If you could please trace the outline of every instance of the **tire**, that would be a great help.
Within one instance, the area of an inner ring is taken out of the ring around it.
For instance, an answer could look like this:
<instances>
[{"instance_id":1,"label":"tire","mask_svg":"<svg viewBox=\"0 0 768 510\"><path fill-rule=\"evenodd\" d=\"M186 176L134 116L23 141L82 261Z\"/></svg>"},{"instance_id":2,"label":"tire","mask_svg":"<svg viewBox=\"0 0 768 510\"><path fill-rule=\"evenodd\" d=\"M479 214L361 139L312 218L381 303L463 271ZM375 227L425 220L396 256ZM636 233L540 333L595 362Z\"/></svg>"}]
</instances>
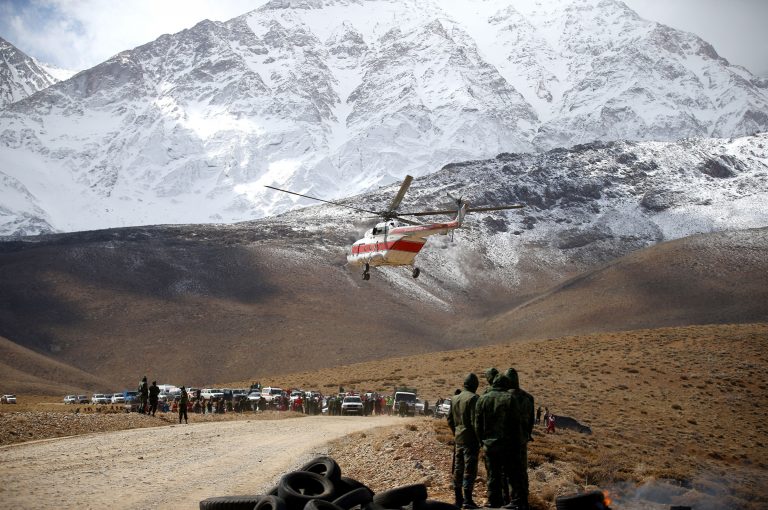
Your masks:
<instances>
[{"instance_id":1,"label":"tire","mask_svg":"<svg viewBox=\"0 0 768 510\"><path fill-rule=\"evenodd\" d=\"M344 510L349 510L356 506L363 506L373 501L373 497L374 495L372 491L366 487L360 487L342 495L333 501L333 503Z\"/></svg>"},{"instance_id":2,"label":"tire","mask_svg":"<svg viewBox=\"0 0 768 510\"><path fill-rule=\"evenodd\" d=\"M317 499L312 500L308 501L303 510L343 510L333 503L328 501Z\"/></svg>"},{"instance_id":3,"label":"tire","mask_svg":"<svg viewBox=\"0 0 768 510\"><path fill-rule=\"evenodd\" d=\"M335 484L337 497L352 491L359 488L363 487L369 490L372 494L376 494L370 488L361 482L352 478L341 476L339 482Z\"/></svg>"},{"instance_id":4,"label":"tire","mask_svg":"<svg viewBox=\"0 0 768 510\"><path fill-rule=\"evenodd\" d=\"M427 487L423 484L407 485L381 492L375 495L372 502L380 506L390 509L396 509L414 503L419 503L424 502L427 498Z\"/></svg>"},{"instance_id":5,"label":"tire","mask_svg":"<svg viewBox=\"0 0 768 510\"><path fill-rule=\"evenodd\" d=\"M457 510L460 508L455 505L445 502L434 500L426 500L422 502L414 504L414 510Z\"/></svg>"},{"instance_id":6,"label":"tire","mask_svg":"<svg viewBox=\"0 0 768 510\"><path fill-rule=\"evenodd\" d=\"M604 504L604 494L600 491L592 491L587 493L564 496L556 497L556 506L557 510L603 510L606 508Z\"/></svg>"},{"instance_id":7,"label":"tire","mask_svg":"<svg viewBox=\"0 0 768 510\"><path fill-rule=\"evenodd\" d=\"M235 496L213 497L200 501L199 506L200 510L254 510L255 506L259 503L264 496L258 495L246 495L244 496Z\"/></svg>"},{"instance_id":8,"label":"tire","mask_svg":"<svg viewBox=\"0 0 768 510\"><path fill-rule=\"evenodd\" d=\"M275 486L267 492L267 495L277 496L278 494L278 487L277 485Z\"/></svg>"},{"instance_id":9,"label":"tire","mask_svg":"<svg viewBox=\"0 0 768 510\"><path fill-rule=\"evenodd\" d=\"M288 510L302 510L309 500L316 499L320 499L329 501L333 498L334 492L334 485L331 480L317 473L306 471L295 471L286 474L282 477L278 485L278 496L284 501Z\"/></svg>"},{"instance_id":10,"label":"tire","mask_svg":"<svg viewBox=\"0 0 768 510\"><path fill-rule=\"evenodd\" d=\"M266 495L268 496L263 496L253 510L287 510L286 502L281 498L276 496L270 495Z\"/></svg>"},{"instance_id":11,"label":"tire","mask_svg":"<svg viewBox=\"0 0 768 510\"><path fill-rule=\"evenodd\" d=\"M302 466L299 471L306 471L319 474L331 480L333 484L338 483L341 478L341 469L334 459L326 456L319 456Z\"/></svg>"}]
</instances>

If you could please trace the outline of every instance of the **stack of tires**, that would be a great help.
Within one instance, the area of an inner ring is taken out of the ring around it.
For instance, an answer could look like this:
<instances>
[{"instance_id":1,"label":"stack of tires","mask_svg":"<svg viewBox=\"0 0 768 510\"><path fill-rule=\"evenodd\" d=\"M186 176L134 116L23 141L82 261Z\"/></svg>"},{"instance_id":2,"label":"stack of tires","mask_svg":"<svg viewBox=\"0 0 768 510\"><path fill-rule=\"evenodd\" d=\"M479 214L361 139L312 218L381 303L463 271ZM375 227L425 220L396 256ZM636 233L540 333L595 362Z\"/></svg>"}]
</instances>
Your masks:
<instances>
[{"instance_id":1,"label":"stack of tires","mask_svg":"<svg viewBox=\"0 0 768 510\"><path fill-rule=\"evenodd\" d=\"M341 469L331 457L317 457L296 471L282 475L278 485L265 495L227 496L209 498L200 502L200 510L401 510L404 506L416 510L458 510L455 505L427 499L427 490L424 484L407 485L375 494L372 490L359 481L341 475Z\"/></svg>"}]
</instances>

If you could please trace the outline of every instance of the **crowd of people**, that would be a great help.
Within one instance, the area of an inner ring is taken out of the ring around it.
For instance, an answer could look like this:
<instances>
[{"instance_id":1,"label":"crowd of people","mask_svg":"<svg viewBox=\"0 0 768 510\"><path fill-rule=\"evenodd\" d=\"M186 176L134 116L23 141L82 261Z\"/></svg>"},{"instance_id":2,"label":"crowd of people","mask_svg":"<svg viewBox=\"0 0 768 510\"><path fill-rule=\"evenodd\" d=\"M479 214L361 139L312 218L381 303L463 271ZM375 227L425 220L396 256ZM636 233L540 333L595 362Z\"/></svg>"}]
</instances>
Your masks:
<instances>
[{"instance_id":1,"label":"crowd of people","mask_svg":"<svg viewBox=\"0 0 768 510\"><path fill-rule=\"evenodd\" d=\"M501 373L494 367L484 371L488 386L482 394L478 394L479 378L475 373L468 374L463 383L463 388L452 400L448 423L454 434L455 446L452 472L456 506L467 509L479 508L473 499L474 484L476 479L479 454L482 448L487 474L487 507L528 510L527 442L532 441L533 424L541 418L541 407L537 410L538 418L534 416L534 398L520 387L517 371L512 367ZM546 419L552 419L552 432L554 432L554 416L547 410Z\"/></svg>"},{"instance_id":2,"label":"crowd of people","mask_svg":"<svg viewBox=\"0 0 768 510\"><path fill-rule=\"evenodd\" d=\"M547 433L555 433L556 418L547 407L534 409L534 397L520 387L517 371L511 367L501 374L495 367L485 370L487 386L482 394L478 394L479 378L472 372L465 377L462 390L457 390L451 401L448 423L454 434L454 450L452 474L456 505L465 509L479 508L473 499L479 453L482 448L487 474L487 507L517 510L528 510L527 443L533 440L532 433L534 424L545 424ZM277 410L319 415L326 406L328 415L342 415L342 403L345 396L356 394L339 388L339 393L328 397L316 392L296 392L292 399L289 392L284 392L268 401L263 395L254 400L243 396L229 400L222 398L204 398L198 389L191 396L183 385L172 402L164 402L163 410L178 413L179 423L188 421L188 413L215 413ZM371 392L359 395L362 405L362 415L393 414L393 397ZM139 412L154 415L157 410L160 391L155 380L149 387L145 376L139 385ZM399 406L400 415L407 412L406 406ZM434 406L439 407L443 399L438 399ZM424 402L425 415L429 405Z\"/></svg>"},{"instance_id":3,"label":"crowd of people","mask_svg":"<svg viewBox=\"0 0 768 510\"><path fill-rule=\"evenodd\" d=\"M136 410L141 413L154 416L156 411L178 413L180 423L187 423L189 413L200 414L220 414L231 412L292 411L309 415L326 414L332 416L341 415L344 398L348 396L359 396L362 404L361 416L390 415L394 412L404 416L415 414L415 402L409 402L404 405L394 406L394 396L371 392L358 393L339 387L339 393L327 396L315 391L307 392L290 389L275 395L253 397L241 394L236 396L206 398L200 389L188 390L184 385L168 399L165 394L161 395L160 388L155 380L149 386L145 375L138 385L138 403ZM254 383L251 387L251 395L262 389L260 383ZM425 400L421 414L429 414L429 404Z\"/></svg>"}]
</instances>

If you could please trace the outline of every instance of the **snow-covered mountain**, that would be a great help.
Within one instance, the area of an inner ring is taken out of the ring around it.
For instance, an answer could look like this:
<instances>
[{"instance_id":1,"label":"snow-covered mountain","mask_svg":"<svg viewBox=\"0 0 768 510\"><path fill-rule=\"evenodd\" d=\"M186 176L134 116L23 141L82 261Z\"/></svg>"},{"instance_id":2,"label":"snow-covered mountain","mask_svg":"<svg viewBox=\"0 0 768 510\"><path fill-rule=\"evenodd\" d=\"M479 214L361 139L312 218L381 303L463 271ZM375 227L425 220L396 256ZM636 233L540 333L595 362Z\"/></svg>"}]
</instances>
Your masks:
<instances>
[{"instance_id":1,"label":"snow-covered mountain","mask_svg":"<svg viewBox=\"0 0 768 510\"><path fill-rule=\"evenodd\" d=\"M59 81L45 67L4 39L0 37L0 109L11 103L21 100Z\"/></svg>"},{"instance_id":2,"label":"snow-covered mountain","mask_svg":"<svg viewBox=\"0 0 768 510\"><path fill-rule=\"evenodd\" d=\"M501 288L507 291L531 293L644 247L697 234L758 228L768 226L768 133L732 139L687 139L674 142L595 142L541 153L501 154L494 158L449 165L440 171L414 180L400 207L402 212L451 207L447 192L477 206L523 202L524 210L471 214L454 236L432 236L416 261L423 273L415 287L409 270L386 268L374 271L373 278L386 278L404 292L417 293L436 306L449 306L471 289L472 295ZM341 255L364 231L359 213L328 205L320 205L257 221L255 232L270 231L296 259L342 260ZM370 210L383 210L400 187L398 183L341 202ZM756 250L751 256L762 259L766 254Z\"/></svg>"},{"instance_id":3,"label":"snow-covered mountain","mask_svg":"<svg viewBox=\"0 0 768 510\"><path fill-rule=\"evenodd\" d=\"M641 18L618 0L541 0L273 0L257 10L223 23L204 21L195 27L130 50L26 100L11 104L0 116L0 233L17 234L155 223L240 221L280 212L296 205L294 197L266 190L263 185L272 184L328 198L347 196L410 174L423 175L452 162L492 157L500 152L527 152L600 139L670 140L688 136L736 136L768 129L768 84L722 59L709 44L697 37Z\"/></svg>"}]
</instances>

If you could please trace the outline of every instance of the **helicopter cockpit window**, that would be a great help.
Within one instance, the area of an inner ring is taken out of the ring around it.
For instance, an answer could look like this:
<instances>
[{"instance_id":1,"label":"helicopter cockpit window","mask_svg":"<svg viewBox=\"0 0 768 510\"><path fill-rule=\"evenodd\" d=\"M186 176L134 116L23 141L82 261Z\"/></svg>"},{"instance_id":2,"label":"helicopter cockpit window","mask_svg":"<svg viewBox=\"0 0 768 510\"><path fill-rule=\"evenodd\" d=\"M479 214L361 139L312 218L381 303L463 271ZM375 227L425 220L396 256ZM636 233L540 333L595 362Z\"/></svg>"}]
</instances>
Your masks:
<instances>
[{"instance_id":1,"label":"helicopter cockpit window","mask_svg":"<svg viewBox=\"0 0 768 510\"><path fill-rule=\"evenodd\" d=\"M377 227L374 226L372 230L372 234L375 235L379 232L378 231Z\"/></svg>"}]
</instances>

